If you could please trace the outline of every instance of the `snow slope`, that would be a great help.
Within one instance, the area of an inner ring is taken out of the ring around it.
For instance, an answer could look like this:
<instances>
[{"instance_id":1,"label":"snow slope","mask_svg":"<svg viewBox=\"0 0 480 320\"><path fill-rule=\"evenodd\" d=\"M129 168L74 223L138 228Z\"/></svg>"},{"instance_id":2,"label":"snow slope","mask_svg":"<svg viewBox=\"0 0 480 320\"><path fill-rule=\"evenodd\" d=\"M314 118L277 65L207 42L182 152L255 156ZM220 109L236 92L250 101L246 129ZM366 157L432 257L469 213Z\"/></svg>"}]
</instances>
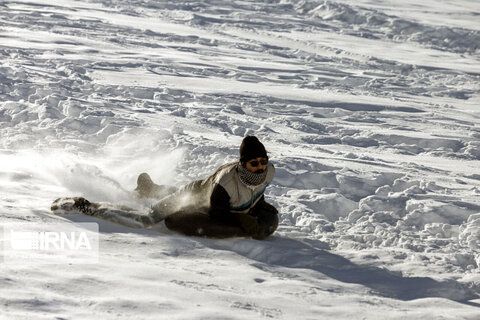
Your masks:
<instances>
[{"instance_id":1,"label":"snow slope","mask_svg":"<svg viewBox=\"0 0 480 320\"><path fill-rule=\"evenodd\" d=\"M3 264L0 270L0 319L240 319L263 318L294 319L478 319L480 315L480 108L480 4L469 0L385 1L249 1L59 0L7 0L0 3L0 218L1 224L36 225L58 221L97 222L100 227L100 262L93 265L68 264L44 265L29 260L22 265ZM278 171L265 196L281 210L279 231L265 242L248 239L213 240L186 237L172 233L161 224L151 230L130 229L83 216L51 216L49 206L56 197L78 195L94 201L118 202L142 210L153 203L133 198L137 174L148 171L157 183L179 186L208 175L220 165L237 159L240 140L250 133L262 139Z\"/></svg>"}]
</instances>

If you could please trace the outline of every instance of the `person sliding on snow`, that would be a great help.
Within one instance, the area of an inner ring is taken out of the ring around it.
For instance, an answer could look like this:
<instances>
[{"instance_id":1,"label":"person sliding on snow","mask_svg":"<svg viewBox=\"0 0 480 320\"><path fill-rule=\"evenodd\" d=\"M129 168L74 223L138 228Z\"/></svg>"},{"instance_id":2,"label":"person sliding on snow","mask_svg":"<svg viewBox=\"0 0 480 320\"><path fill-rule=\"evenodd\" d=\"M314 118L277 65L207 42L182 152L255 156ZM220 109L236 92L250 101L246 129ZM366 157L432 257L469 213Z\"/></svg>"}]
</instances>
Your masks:
<instances>
[{"instance_id":1,"label":"person sliding on snow","mask_svg":"<svg viewBox=\"0 0 480 320\"><path fill-rule=\"evenodd\" d=\"M92 203L83 198L59 198L52 204L52 211L59 213L67 212L73 210L133 227L149 227L164 220L167 228L187 235L220 238L249 236L258 239L264 239L273 233L278 225L278 210L264 200L264 191L275 175L275 168L268 158L267 152L263 144L254 136L248 136L243 139L240 148L240 157L238 161L221 166L210 176L202 180L195 181L177 190L173 187L157 185L151 179L147 173L139 174L136 191L140 197L163 199L154 205L148 215L140 214L126 208L112 209L97 203Z\"/></svg>"},{"instance_id":2,"label":"person sliding on snow","mask_svg":"<svg viewBox=\"0 0 480 320\"><path fill-rule=\"evenodd\" d=\"M164 219L168 228L187 235L196 235L221 238L239 236L250 236L257 239L264 239L275 231L278 225L278 212L276 208L264 200L264 192L269 183L273 180L275 168L268 158L267 152L263 144L254 136L248 136L243 139L240 148L240 157L238 161L221 166L210 176L205 179L192 182L164 199L155 205L148 217L152 220L146 224L154 224ZM136 190L141 197L160 197L170 190L166 187L154 184L145 172L138 177L138 186Z\"/></svg>"}]
</instances>

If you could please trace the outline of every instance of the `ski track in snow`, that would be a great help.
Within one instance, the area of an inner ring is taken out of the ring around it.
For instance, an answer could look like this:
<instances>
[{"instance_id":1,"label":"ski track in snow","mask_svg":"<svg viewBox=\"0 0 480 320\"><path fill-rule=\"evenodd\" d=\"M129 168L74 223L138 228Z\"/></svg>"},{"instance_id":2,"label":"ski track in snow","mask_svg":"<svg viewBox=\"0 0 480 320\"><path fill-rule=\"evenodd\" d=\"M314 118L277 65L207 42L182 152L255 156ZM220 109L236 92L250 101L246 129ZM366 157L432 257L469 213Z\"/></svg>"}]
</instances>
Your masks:
<instances>
[{"instance_id":1,"label":"ski track in snow","mask_svg":"<svg viewBox=\"0 0 480 320\"><path fill-rule=\"evenodd\" d=\"M149 172L156 182L178 186L206 176L223 163L237 159L238 146L245 135L255 134L263 141L278 172L265 197L280 210L280 226L275 236L264 242L245 239L215 240L188 238L173 234L162 225L153 230L136 231L86 217L67 217L74 221L100 223L101 257L98 265L2 266L0 273L0 318L179 318L296 318L410 318L479 319L480 277L480 120L479 5L471 1L382 2L360 1L219 1L185 2L108 0L6 1L0 3L0 220L4 223L31 224L65 220L50 214L49 205L56 197L80 195L94 201L118 202L143 209L152 203L138 201L131 196L138 173Z\"/></svg>"}]
</instances>

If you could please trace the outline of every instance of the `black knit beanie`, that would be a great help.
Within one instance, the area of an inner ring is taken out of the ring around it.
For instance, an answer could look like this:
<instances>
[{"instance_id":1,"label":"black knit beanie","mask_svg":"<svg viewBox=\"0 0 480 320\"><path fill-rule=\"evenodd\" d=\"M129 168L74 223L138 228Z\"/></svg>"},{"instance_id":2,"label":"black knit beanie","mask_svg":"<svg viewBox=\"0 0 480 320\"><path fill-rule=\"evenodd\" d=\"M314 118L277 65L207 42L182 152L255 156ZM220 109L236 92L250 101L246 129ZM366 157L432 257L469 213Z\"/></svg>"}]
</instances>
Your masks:
<instances>
[{"instance_id":1,"label":"black knit beanie","mask_svg":"<svg viewBox=\"0 0 480 320\"><path fill-rule=\"evenodd\" d=\"M240 151L240 161L243 163L248 162L249 160L261 157L267 158L267 152L263 144L254 136L246 136L243 140L240 146L239 153Z\"/></svg>"}]
</instances>

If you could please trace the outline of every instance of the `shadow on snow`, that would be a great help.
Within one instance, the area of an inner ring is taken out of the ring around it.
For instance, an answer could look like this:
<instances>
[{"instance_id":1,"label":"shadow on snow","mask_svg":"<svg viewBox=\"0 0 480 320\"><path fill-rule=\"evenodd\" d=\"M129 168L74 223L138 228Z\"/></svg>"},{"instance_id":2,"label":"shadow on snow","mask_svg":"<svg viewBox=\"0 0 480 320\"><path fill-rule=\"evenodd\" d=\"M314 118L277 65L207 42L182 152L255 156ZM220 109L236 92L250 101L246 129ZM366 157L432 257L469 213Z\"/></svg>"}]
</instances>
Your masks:
<instances>
[{"instance_id":1,"label":"shadow on snow","mask_svg":"<svg viewBox=\"0 0 480 320\"><path fill-rule=\"evenodd\" d=\"M266 241L242 240L218 241L204 242L208 247L233 251L241 255L264 264L292 268L298 268L314 270L341 282L358 284L371 288L373 293L381 296L405 301L424 298L443 298L478 306L467 301L480 297L473 290L455 280L439 281L426 277L406 277L382 268L358 265L345 258L318 247L323 245L321 241L301 241L287 238L274 237Z\"/></svg>"},{"instance_id":2,"label":"shadow on snow","mask_svg":"<svg viewBox=\"0 0 480 320\"><path fill-rule=\"evenodd\" d=\"M224 250L233 252L259 263L254 265L261 269L266 265L290 268L309 269L323 274L333 279L346 283L359 284L371 289L373 294L405 301L426 298L444 298L474 306L480 306L470 300L479 298L478 294L472 289L454 280L438 281L428 277L406 277L383 268L358 265L343 257L325 250L326 246L323 242L310 240L303 241L275 236L263 241L242 238L224 239L220 240L188 237L182 240L188 240L198 241L205 246L215 250ZM165 228L162 223L151 229L137 229L121 226L114 223L83 215L68 215L62 217L73 222L98 222L100 233L137 233L149 236L155 236L164 233L168 236L174 236L172 232Z\"/></svg>"}]
</instances>

